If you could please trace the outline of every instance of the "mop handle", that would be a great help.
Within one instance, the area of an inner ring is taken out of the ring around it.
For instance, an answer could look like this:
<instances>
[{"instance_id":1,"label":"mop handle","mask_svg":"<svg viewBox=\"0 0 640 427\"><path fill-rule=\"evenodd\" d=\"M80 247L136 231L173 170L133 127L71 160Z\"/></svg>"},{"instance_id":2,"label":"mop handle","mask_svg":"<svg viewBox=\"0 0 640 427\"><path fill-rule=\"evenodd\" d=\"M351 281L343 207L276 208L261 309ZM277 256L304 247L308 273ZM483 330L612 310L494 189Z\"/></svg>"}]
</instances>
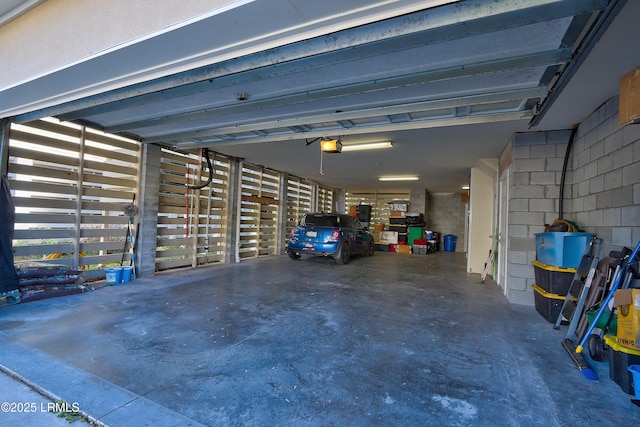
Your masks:
<instances>
[{"instance_id":1,"label":"mop handle","mask_svg":"<svg viewBox=\"0 0 640 427\"><path fill-rule=\"evenodd\" d=\"M618 274L614 278L614 280L611 289L607 296L603 302L594 319L591 323L588 329L575 350L576 353L581 353L585 344L595 327L597 322L607 308L609 302L613 297L615 292L618 288L623 278L627 273L638 254L640 247L640 241L638 243L630 256L626 261L623 268L615 270Z\"/></svg>"}]
</instances>

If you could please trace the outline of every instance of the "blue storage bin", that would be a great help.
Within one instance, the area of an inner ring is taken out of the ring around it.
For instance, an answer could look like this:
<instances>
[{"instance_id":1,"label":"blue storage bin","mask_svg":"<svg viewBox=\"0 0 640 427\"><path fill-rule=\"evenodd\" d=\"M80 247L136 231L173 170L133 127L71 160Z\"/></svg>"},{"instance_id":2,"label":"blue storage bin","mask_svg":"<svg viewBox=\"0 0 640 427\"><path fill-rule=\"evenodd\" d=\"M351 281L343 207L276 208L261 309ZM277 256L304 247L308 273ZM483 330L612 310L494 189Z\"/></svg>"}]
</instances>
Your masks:
<instances>
[{"instance_id":1,"label":"blue storage bin","mask_svg":"<svg viewBox=\"0 0 640 427\"><path fill-rule=\"evenodd\" d=\"M546 232L535 234L536 242L536 257L539 262L547 265L566 268L577 268L590 240L594 237L594 234L582 232Z\"/></svg>"}]
</instances>

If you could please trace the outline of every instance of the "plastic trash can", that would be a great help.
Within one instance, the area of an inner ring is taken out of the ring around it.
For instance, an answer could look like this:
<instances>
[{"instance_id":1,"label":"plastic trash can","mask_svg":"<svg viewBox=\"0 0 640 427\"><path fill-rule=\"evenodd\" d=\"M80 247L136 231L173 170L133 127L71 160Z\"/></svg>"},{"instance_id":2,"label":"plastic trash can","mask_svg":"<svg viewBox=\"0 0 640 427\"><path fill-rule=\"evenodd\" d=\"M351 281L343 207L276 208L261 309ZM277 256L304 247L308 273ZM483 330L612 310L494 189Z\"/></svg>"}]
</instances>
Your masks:
<instances>
[{"instance_id":1,"label":"plastic trash can","mask_svg":"<svg viewBox=\"0 0 640 427\"><path fill-rule=\"evenodd\" d=\"M455 252L457 237L454 235L448 234L443 236L444 242L444 251L447 252Z\"/></svg>"}]
</instances>

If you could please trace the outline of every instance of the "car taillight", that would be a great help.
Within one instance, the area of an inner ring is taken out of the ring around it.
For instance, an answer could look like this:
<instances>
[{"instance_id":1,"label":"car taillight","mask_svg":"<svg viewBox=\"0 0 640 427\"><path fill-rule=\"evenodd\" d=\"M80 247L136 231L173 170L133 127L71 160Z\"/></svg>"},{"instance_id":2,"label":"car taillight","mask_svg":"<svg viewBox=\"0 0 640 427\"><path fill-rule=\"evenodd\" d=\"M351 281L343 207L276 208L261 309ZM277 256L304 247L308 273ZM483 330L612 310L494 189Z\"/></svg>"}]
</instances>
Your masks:
<instances>
[{"instance_id":1,"label":"car taillight","mask_svg":"<svg viewBox=\"0 0 640 427\"><path fill-rule=\"evenodd\" d=\"M338 240L340 237L340 230L336 229L334 229L332 233L331 239L334 240Z\"/></svg>"}]
</instances>

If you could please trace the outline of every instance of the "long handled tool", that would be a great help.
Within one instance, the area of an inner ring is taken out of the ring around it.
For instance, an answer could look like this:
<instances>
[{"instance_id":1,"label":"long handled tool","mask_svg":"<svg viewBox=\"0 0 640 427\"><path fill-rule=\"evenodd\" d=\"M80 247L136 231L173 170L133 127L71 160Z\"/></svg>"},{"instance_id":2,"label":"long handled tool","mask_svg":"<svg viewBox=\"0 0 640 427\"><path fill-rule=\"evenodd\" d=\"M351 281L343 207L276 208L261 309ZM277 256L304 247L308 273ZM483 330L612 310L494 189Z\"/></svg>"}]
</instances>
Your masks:
<instances>
[{"instance_id":1,"label":"long handled tool","mask_svg":"<svg viewBox=\"0 0 640 427\"><path fill-rule=\"evenodd\" d=\"M123 212L127 215L128 219L128 232L129 242L131 253L131 264L133 268L132 275L134 281L136 278L136 272L135 249L134 236L133 227L133 223L132 218L138 214L138 207L133 203L126 203L122 208Z\"/></svg>"},{"instance_id":2,"label":"long handled tool","mask_svg":"<svg viewBox=\"0 0 640 427\"><path fill-rule=\"evenodd\" d=\"M638 242L631 255L624 263L622 267L617 271L618 273L614 280L610 290L604 301L602 303L600 308L597 312L594 319L576 349L576 353L581 353L586 342L596 325L598 321L608 306L609 301L613 298L615 291L619 288L622 281L626 278L633 263L635 262L640 250L640 242Z\"/></svg>"},{"instance_id":3,"label":"long handled tool","mask_svg":"<svg viewBox=\"0 0 640 427\"><path fill-rule=\"evenodd\" d=\"M485 261L484 268L483 272L481 276L481 283L484 283L490 268L494 266L496 253L498 249L499 239L499 233L497 229L494 236L492 236L492 244L487 260ZM495 277L495 272L494 275Z\"/></svg>"},{"instance_id":4,"label":"long handled tool","mask_svg":"<svg viewBox=\"0 0 640 427\"><path fill-rule=\"evenodd\" d=\"M125 258L130 240L131 227L129 222L127 228L127 232L125 237L124 244L120 266L123 266L125 259ZM136 204L135 203L136 196L134 192L132 200L132 204ZM124 212L124 206L122 209L123 209Z\"/></svg>"},{"instance_id":5,"label":"long handled tool","mask_svg":"<svg viewBox=\"0 0 640 427\"><path fill-rule=\"evenodd\" d=\"M583 310L585 300L590 289L602 248L602 239L594 238L589 243L584 253L579 266L575 274L553 329L558 329L565 314L569 320L569 329L565 339L561 343L565 350L586 379L591 380L597 380L598 376L595 370L593 370L582 354L576 353L576 347L572 339L575 334L576 328ZM577 303L570 301L577 291L578 295ZM582 284L582 276L588 271L584 284Z\"/></svg>"}]
</instances>

